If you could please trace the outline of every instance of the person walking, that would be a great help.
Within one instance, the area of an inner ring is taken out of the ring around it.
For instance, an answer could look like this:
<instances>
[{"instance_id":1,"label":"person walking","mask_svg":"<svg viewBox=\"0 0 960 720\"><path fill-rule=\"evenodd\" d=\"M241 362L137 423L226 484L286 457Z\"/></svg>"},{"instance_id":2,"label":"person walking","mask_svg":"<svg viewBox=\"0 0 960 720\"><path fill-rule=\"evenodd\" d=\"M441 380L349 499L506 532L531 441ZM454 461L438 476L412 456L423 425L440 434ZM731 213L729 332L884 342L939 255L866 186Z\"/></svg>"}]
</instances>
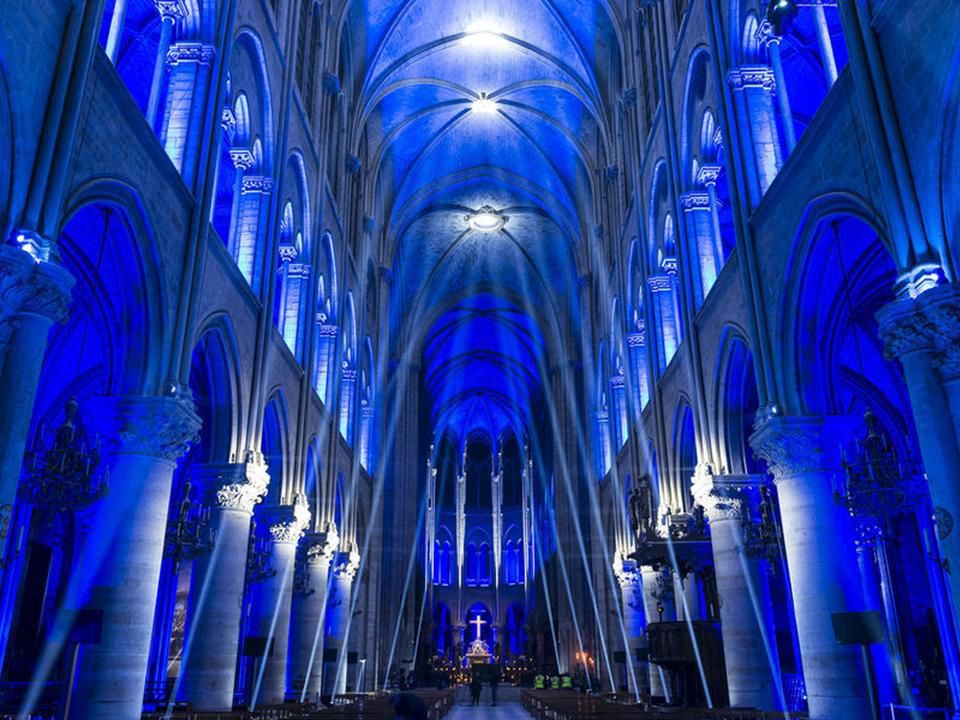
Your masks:
<instances>
[{"instance_id":1,"label":"person walking","mask_svg":"<svg viewBox=\"0 0 960 720\"><path fill-rule=\"evenodd\" d=\"M490 674L489 681L491 690L492 702L493 707L497 705L497 694L498 688L501 678L500 670L499 666L493 666L492 671Z\"/></svg>"},{"instance_id":2,"label":"person walking","mask_svg":"<svg viewBox=\"0 0 960 720\"><path fill-rule=\"evenodd\" d=\"M482 689L482 682L478 674L474 672L469 686L471 698L471 706L479 706Z\"/></svg>"}]
</instances>

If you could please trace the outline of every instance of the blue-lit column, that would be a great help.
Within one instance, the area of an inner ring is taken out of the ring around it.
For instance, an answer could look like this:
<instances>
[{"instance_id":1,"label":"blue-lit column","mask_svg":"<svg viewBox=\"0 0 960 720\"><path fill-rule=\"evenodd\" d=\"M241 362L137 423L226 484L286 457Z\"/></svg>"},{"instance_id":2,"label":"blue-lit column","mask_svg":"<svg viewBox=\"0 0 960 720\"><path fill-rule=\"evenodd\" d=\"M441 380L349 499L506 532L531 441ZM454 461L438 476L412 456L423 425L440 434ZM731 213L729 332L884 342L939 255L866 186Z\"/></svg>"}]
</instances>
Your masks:
<instances>
[{"instance_id":1,"label":"blue-lit column","mask_svg":"<svg viewBox=\"0 0 960 720\"><path fill-rule=\"evenodd\" d=\"M194 561L188 611L187 643L183 658L181 698L198 711L228 711L232 709L241 619L242 597L247 564L246 559L253 509L266 493L269 481L265 465L255 462L232 465L209 465L192 468L191 477L204 494L206 506L211 509L211 522L216 531L216 544L213 552Z\"/></svg>"},{"instance_id":2,"label":"blue-lit column","mask_svg":"<svg viewBox=\"0 0 960 720\"><path fill-rule=\"evenodd\" d=\"M759 487L760 478L749 476L704 476L696 478L692 490L697 501L706 511L710 523L711 541L718 596L722 599L720 613L729 700L731 707L749 707L764 710L784 709L772 602L766 569L762 561L751 558L745 552L742 525L745 513L749 513L750 491Z\"/></svg>"},{"instance_id":3,"label":"blue-lit column","mask_svg":"<svg viewBox=\"0 0 960 720\"><path fill-rule=\"evenodd\" d=\"M207 86L210 80L210 70L216 54L216 47L199 42L182 40L171 45L164 56L168 67L167 95L160 138L168 155L188 186L193 184L196 164L195 149L198 143L196 139L201 131Z\"/></svg>"},{"instance_id":4,"label":"blue-lit column","mask_svg":"<svg viewBox=\"0 0 960 720\"><path fill-rule=\"evenodd\" d=\"M334 574L327 609L327 624L329 631L327 642L336 659L325 664L322 694L334 696L345 692L347 679L349 634L351 615L353 582L360 565L360 558L355 549L347 552L340 552L335 555L332 570Z\"/></svg>"},{"instance_id":5,"label":"blue-lit column","mask_svg":"<svg viewBox=\"0 0 960 720\"><path fill-rule=\"evenodd\" d=\"M7 245L0 245L0 359L0 561L4 556L23 457L49 331L54 322L64 322L67 317L73 278L63 267L45 262L38 263L26 251Z\"/></svg>"},{"instance_id":6,"label":"blue-lit column","mask_svg":"<svg viewBox=\"0 0 960 720\"><path fill-rule=\"evenodd\" d=\"M339 545L339 538L335 527L331 523L325 532L307 534L301 542L300 550L306 576L306 586L303 593L294 596L291 623L290 679L292 688L301 701L311 701L320 693L323 674L323 654L325 646L325 636L326 610L329 597L329 574L332 560Z\"/></svg>"},{"instance_id":7,"label":"blue-lit column","mask_svg":"<svg viewBox=\"0 0 960 720\"><path fill-rule=\"evenodd\" d=\"M137 396L92 400L83 418L86 428L99 431L105 442L104 461L109 470L109 493L96 506L81 554L76 576L89 584L77 600L76 608L102 613L99 643L80 646L70 717L133 720L140 717L165 537L172 480L176 463L196 437L200 424L189 398Z\"/></svg>"},{"instance_id":8,"label":"blue-lit column","mask_svg":"<svg viewBox=\"0 0 960 720\"><path fill-rule=\"evenodd\" d=\"M759 456L767 460L778 490L785 547L789 566L801 655L811 720L871 720L865 677L858 648L837 644L832 623L832 613L864 610L864 606L857 568L852 521L846 509L839 506L834 498L834 482L841 469L840 444L849 439L853 425L848 418L826 417L787 417L769 414L760 420L750 442Z\"/></svg>"},{"instance_id":9,"label":"blue-lit column","mask_svg":"<svg viewBox=\"0 0 960 720\"><path fill-rule=\"evenodd\" d=\"M781 38L776 32L772 24L764 19L758 30L758 38L765 43L770 57L776 84L776 95L781 114L782 125L784 132L784 137L788 154L792 153L796 146L796 133L782 61L781 52Z\"/></svg>"},{"instance_id":10,"label":"blue-lit column","mask_svg":"<svg viewBox=\"0 0 960 720\"><path fill-rule=\"evenodd\" d=\"M182 0L153 0L161 20L160 36L145 116L149 126L152 130L155 126L161 90L166 71L167 59L174 27L178 21L183 19L187 12ZM111 26L111 35L114 30Z\"/></svg>"},{"instance_id":11,"label":"blue-lit column","mask_svg":"<svg viewBox=\"0 0 960 720\"><path fill-rule=\"evenodd\" d=\"M779 141L773 95L777 87L773 71L766 65L747 65L731 70L728 75L728 82L731 88L736 113L739 117L739 126L748 129L750 135L741 139L742 144L752 151L753 162L748 162L746 168L750 190L750 207L756 207L782 166L782 155Z\"/></svg>"},{"instance_id":12,"label":"blue-lit column","mask_svg":"<svg viewBox=\"0 0 960 720\"><path fill-rule=\"evenodd\" d=\"M688 248L688 257L697 259L690 269L694 272L697 301L701 302L709 292L716 280L722 263L716 252L714 234L714 222L711 208L712 204L711 197L707 192L687 192L681 198L681 206L687 226L687 236L695 246Z\"/></svg>"},{"instance_id":13,"label":"blue-lit column","mask_svg":"<svg viewBox=\"0 0 960 720\"><path fill-rule=\"evenodd\" d=\"M648 630L651 624L658 622L671 622L677 619L672 572L667 568L655 569L651 567L641 567L644 611ZM669 672L654 663L649 663L650 696L656 698L664 698L667 702L671 701Z\"/></svg>"},{"instance_id":14,"label":"blue-lit column","mask_svg":"<svg viewBox=\"0 0 960 720\"><path fill-rule=\"evenodd\" d=\"M647 650L646 621L642 575L634 560L621 560L614 563L614 572L620 588L624 629L628 690L637 695L642 695L648 691L650 686L650 677L648 663L637 661L638 650L643 651Z\"/></svg>"},{"instance_id":15,"label":"blue-lit column","mask_svg":"<svg viewBox=\"0 0 960 720\"><path fill-rule=\"evenodd\" d=\"M960 426L960 362L950 361L960 343L960 293L950 284L923 291L916 299L902 298L884 308L876 315L888 356L900 360L910 398L920 450L938 525L940 553L945 563L944 580L949 588L955 617L960 605L960 533L953 527L960 516L960 484L956 479L956 470L960 465L960 448L957 430Z\"/></svg>"},{"instance_id":16,"label":"blue-lit column","mask_svg":"<svg viewBox=\"0 0 960 720\"><path fill-rule=\"evenodd\" d=\"M271 562L276 574L253 586L251 636L266 638L267 652L257 665L257 675L254 679L251 707L281 704L285 699L289 636L296 553L298 544L310 517L310 512L304 504L298 504L266 508L261 517L269 530Z\"/></svg>"}]
</instances>

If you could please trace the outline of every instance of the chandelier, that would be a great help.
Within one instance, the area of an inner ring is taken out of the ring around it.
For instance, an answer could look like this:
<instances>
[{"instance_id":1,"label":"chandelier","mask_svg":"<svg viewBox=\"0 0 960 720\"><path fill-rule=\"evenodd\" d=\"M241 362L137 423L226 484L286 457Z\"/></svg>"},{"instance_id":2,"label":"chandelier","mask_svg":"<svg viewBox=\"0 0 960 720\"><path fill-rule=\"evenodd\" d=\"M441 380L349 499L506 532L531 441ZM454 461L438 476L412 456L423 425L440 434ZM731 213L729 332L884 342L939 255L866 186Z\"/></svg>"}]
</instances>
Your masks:
<instances>
[{"instance_id":1,"label":"chandelier","mask_svg":"<svg viewBox=\"0 0 960 720\"><path fill-rule=\"evenodd\" d=\"M871 518L879 522L913 507L923 493L919 481L921 474L916 468L907 467L899 461L885 434L879 429L877 419L869 407L864 414L866 433L864 438L856 441L856 451L852 460L842 456L841 461L844 472L840 487L835 493L835 502L846 507L852 517Z\"/></svg>"},{"instance_id":2,"label":"chandelier","mask_svg":"<svg viewBox=\"0 0 960 720\"><path fill-rule=\"evenodd\" d=\"M777 561L780 556L781 540L781 534L779 526L776 520L774 502L770 486L764 483L760 489L760 501L758 506L759 516L759 522L754 522L749 508L749 504L745 502L743 506L741 528L743 535L743 546L745 554L750 558L766 560L770 565L772 571L776 571Z\"/></svg>"},{"instance_id":3,"label":"chandelier","mask_svg":"<svg viewBox=\"0 0 960 720\"><path fill-rule=\"evenodd\" d=\"M190 483L186 482L177 515L168 524L165 540L165 549L167 556L173 558L174 572L178 572L183 561L192 561L212 551L217 534L210 524L210 511L208 507L198 506L196 510L192 509L194 505L190 498L192 488Z\"/></svg>"},{"instance_id":4,"label":"chandelier","mask_svg":"<svg viewBox=\"0 0 960 720\"><path fill-rule=\"evenodd\" d=\"M246 576L249 583L254 584L263 582L277 575L277 570L271 556L270 543L268 539L256 536L256 522L254 519L251 526L250 538L248 546Z\"/></svg>"},{"instance_id":5,"label":"chandelier","mask_svg":"<svg viewBox=\"0 0 960 720\"><path fill-rule=\"evenodd\" d=\"M64 512L80 510L89 506L106 495L108 491L108 471L100 471L101 458L99 438L92 446L88 443L85 436L77 427L74 421L79 408L76 398L71 396L64 408L64 422L56 429L52 444L46 449L42 448L44 432L42 426L37 433L36 449L28 450L25 455L25 479L20 488L20 497L37 508Z\"/></svg>"}]
</instances>

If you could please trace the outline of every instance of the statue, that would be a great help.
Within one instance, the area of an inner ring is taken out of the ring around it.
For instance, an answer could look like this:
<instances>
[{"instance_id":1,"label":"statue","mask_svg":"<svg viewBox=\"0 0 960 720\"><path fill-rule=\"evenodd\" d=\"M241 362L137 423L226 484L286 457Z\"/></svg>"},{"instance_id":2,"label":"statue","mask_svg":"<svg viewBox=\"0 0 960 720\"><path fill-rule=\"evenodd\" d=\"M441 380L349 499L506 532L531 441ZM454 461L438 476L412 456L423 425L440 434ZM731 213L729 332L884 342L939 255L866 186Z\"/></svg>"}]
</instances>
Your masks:
<instances>
[{"instance_id":1,"label":"statue","mask_svg":"<svg viewBox=\"0 0 960 720\"><path fill-rule=\"evenodd\" d=\"M642 476L639 480L638 484L631 489L628 499L628 507L630 516L631 526L635 535L640 536L646 535L649 528L649 500L648 495L649 481L647 476Z\"/></svg>"},{"instance_id":2,"label":"statue","mask_svg":"<svg viewBox=\"0 0 960 720\"><path fill-rule=\"evenodd\" d=\"M192 505L190 498L192 487L190 482L185 482L183 494L178 513L178 535L182 535L188 521L189 515Z\"/></svg>"}]
</instances>

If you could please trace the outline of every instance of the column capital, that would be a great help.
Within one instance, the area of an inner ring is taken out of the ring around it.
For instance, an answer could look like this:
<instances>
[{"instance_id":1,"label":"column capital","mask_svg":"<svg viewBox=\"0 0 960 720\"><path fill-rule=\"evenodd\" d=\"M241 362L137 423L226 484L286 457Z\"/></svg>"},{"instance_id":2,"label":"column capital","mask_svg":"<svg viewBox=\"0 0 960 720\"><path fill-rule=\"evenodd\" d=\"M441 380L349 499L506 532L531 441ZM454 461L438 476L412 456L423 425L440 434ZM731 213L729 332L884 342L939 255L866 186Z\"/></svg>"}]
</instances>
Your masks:
<instances>
[{"instance_id":1,"label":"column capital","mask_svg":"<svg viewBox=\"0 0 960 720\"><path fill-rule=\"evenodd\" d=\"M715 475L703 473L694 475L691 492L696 502L704 508L711 523L724 520L742 520L750 502L750 491L759 492L764 480L760 475Z\"/></svg>"},{"instance_id":2,"label":"column capital","mask_svg":"<svg viewBox=\"0 0 960 720\"><path fill-rule=\"evenodd\" d=\"M255 506L260 503L267 492L270 480L266 465L261 462L248 462L232 464L207 464L191 468L191 476L201 487L206 502L211 506L226 510L233 510L251 514Z\"/></svg>"},{"instance_id":3,"label":"column capital","mask_svg":"<svg viewBox=\"0 0 960 720\"><path fill-rule=\"evenodd\" d=\"M167 64L172 67L182 63L211 64L216 54L216 48L210 45L194 42L178 42L170 47L167 53Z\"/></svg>"},{"instance_id":4,"label":"column capital","mask_svg":"<svg viewBox=\"0 0 960 720\"><path fill-rule=\"evenodd\" d=\"M86 419L89 425L100 430L107 447L117 454L152 457L174 463L186 453L190 446L198 441L201 421L194 408L192 400L185 395L172 397L164 396L121 396L93 398L86 403L88 410Z\"/></svg>"},{"instance_id":5,"label":"column capital","mask_svg":"<svg viewBox=\"0 0 960 720\"><path fill-rule=\"evenodd\" d=\"M354 547L348 547L350 549L335 553L333 569L335 577L347 579L352 582L358 572L360 564L360 555Z\"/></svg>"},{"instance_id":6,"label":"column capital","mask_svg":"<svg viewBox=\"0 0 960 720\"><path fill-rule=\"evenodd\" d=\"M264 195L268 195L272 193L274 183L271 177L256 175L244 175L241 182L241 193L258 193Z\"/></svg>"},{"instance_id":7,"label":"column capital","mask_svg":"<svg viewBox=\"0 0 960 720\"><path fill-rule=\"evenodd\" d=\"M69 315L68 309L71 299L71 289L76 281L67 269L54 263L35 260L31 252L8 245L0 245L0 321L18 314L38 315L59 323L65 322Z\"/></svg>"},{"instance_id":8,"label":"column capital","mask_svg":"<svg viewBox=\"0 0 960 720\"><path fill-rule=\"evenodd\" d=\"M295 544L299 542L309 522L311 515L310 511L304 503L298 501L291 505L272 506L263 511L264 519L268 527L269 534L274 542L278 544Z\"/></svg>"},{"instance_id":9,"label":"column capital","mask_svg":"<svg viewBox=\"0 0 960 720\"><path fill-rule=\"evenodd\" d=\"M697 181L701 184L708 188L717 184L723 168L719 165L704 164L699 168L697 176Z\"/></svg>"},{"instance_id":10,"label":"column capital","mask_svg":"<svg viewBox=\"0 0 960 720\"><path fill-rule=\"evenodd\" d=\"M155 7L162 20L168 20L175 22L183 19L188 13L188 12L183 0L154 0Z\"/></svg>"},{"instance_id":11,"label":"column capital","mask_svg":"<svg viewBox=\"0 0 960 720\"><path fill-rule=\"evenodd\" d=\"M773 415L765 418L758 423L749 441L756 454L767 461L771 472L776 480L804 473L833 472L841 467L841 447L856 426L852 419L844 416L787 416Z\"/></svg>"},{"instance_id":12,"label":"column capital","mask_svg":"<svg viewBox=\"0 0 960 720\"><path fill-rule=\"evenodd\" d=\"M232 162L236 170L246 171L252 168L255 164L255 159L251 150L247 148L230 148L229 153ZM233 125L235 126L236 122L234 118ZM228 113L228 110L223 111ZM231 117L233 115L231 111Z\"/></svg>"},{"instance_id":13,"label":"column capital","mask_svg":"<svg viewBox=\"0 0 960 720\"><path fill-rule=\"evenodd\" d=\"M877 314L880 335L888 358L902 360L914 352L935 351L934 365L945 379L951 380L960 377L960 292L954 284L943 284L929 289L915 297L908 296L897 299L880 310Z\"/></svg>"},{"instance_id":14,"label":"column capital","mask_svg":"<svg viewBox=\"0 0 960 720\"><path fill-rule=\"evenodd\" d=\"M700 191L692 191L683 194L681 197L681 208L686 213L701 211L710 211L710 197L708 193Z\"/></svg>"},{"instance_id":15,"label":"column capital","mask_svg":"<svg viewBox=\"0 0 960 720\"><path fill-rule=\"evenodd\" d=\"M642 583L642 574L635 559L624 558L618 552L614 559L613 568L614 575L622 589L640 587Z\"/></svg>"},{"instance_id":16,"label":"column capital","mask_svg":"<svg viewBox=\"0 0 960 720\"><path fill-rule=\"evenodd\" d=\"M730 70L727 77L728 83L733 91L741 91L752 88L761 89L771 92L776 91L776 82L774 72L768 65L745 65Z\"/></svg>"},{"instance_id":17,"label":"column capital","mask_svg":"<svg viewBox=\"0 0 960 720\"><path fill-rule=\"evenodd\" d=\"M328 523L326 529L322 532L308 533L304 535L301 546L304 550L306 562L311 565L329 565L340 545L340 539L336 528L332 523Z\"/></svg>"}]
</instances>

